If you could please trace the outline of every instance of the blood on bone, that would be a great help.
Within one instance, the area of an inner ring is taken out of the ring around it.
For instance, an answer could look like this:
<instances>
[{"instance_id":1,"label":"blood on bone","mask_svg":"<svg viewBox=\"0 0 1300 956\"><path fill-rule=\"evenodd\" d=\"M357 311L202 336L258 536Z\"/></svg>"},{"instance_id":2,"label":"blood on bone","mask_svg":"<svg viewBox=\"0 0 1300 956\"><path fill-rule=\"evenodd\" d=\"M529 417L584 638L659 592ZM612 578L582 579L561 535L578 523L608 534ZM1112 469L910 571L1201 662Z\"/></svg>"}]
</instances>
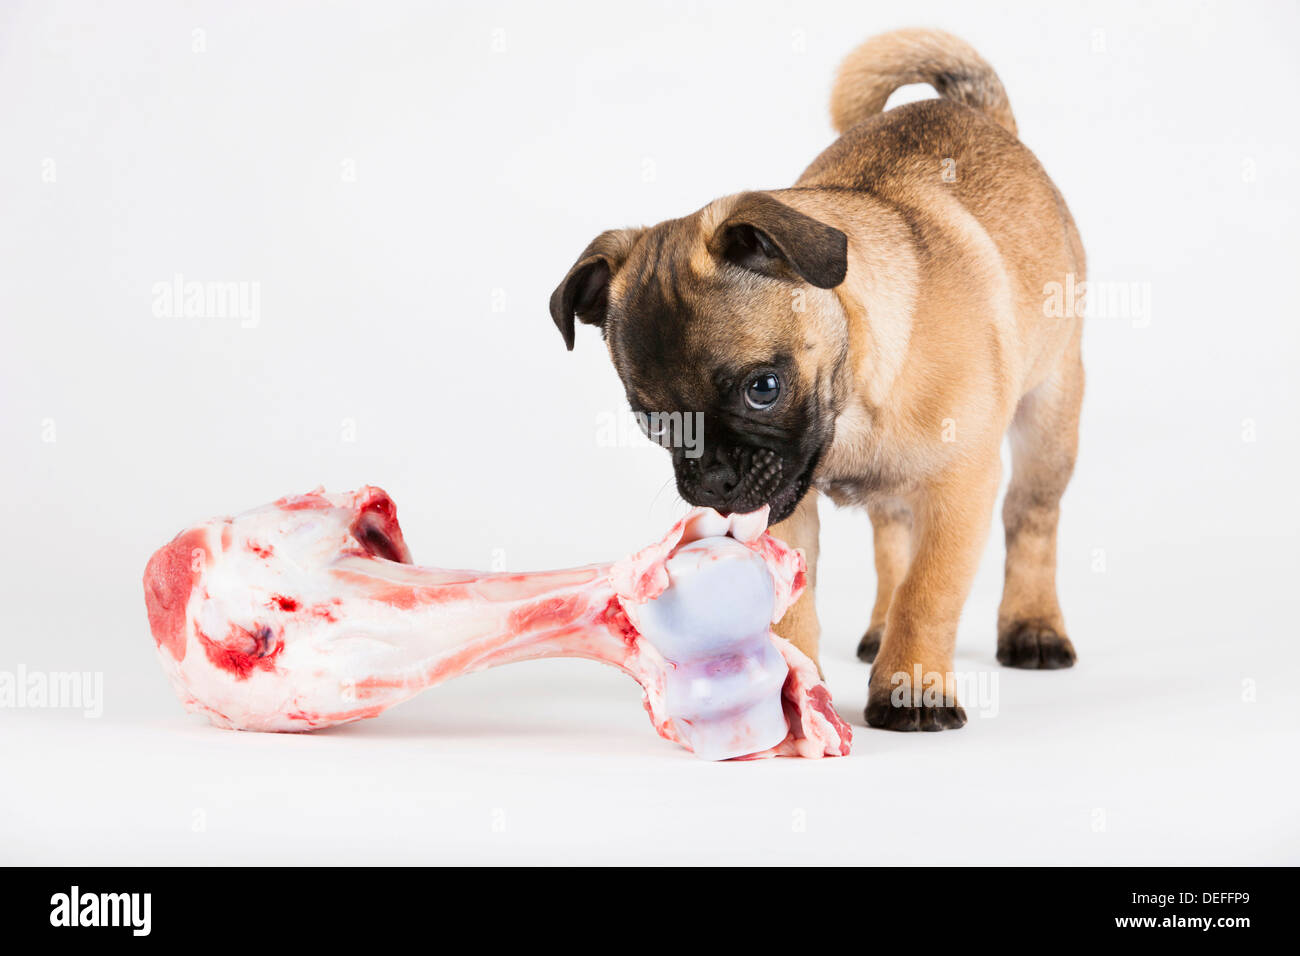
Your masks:
<instances>
[{"instance_id":1,"label":"blood on bone","mask_svg":"<svg viewBox=\"0 0 1300 956\"><path fill-rule=\"evenodd\" d=\"M371 576L344 569L338 569L333 572L338 579L355 585L360 588L367 599L382 603L399 610L411 610L420 607L464 601L472 597L469 585L462 583L433 584L424 586L395 584L376 579Z\"/></svg>"},{"instance_id":2,"label":"blood on bone","mask_svg":"<svg viewBox=\"0 0 1300 956\"><path fill-rule=\"evenodd\" d=\"M519 633L556 628L570 624L585 610L585 605L580 594L569 594L562 596L546 598L520 607L512 611L508 620L509 630Z\"/></svg>"},{"instance_id":3,"label":"blood on bone","mask_svg":"<svg viewBox=\"0 0 1300 956\"><path fill-rule=\"evenodd\" d=\"M341 599L335 598L329 603L323 603L313 604L309 609L309 613L326 621L333 622L338 620L335 614L334 606L341 605L342 603Z\"/></svg>"},{"instance_id":4,"label":"blood on bone","mask_svg":"<svg viewBox=\"0 0 1300 956\"><path fill-rule=\"evenodd\" d=\"M808 705L830 724L835 725L843 724L842 720L834 709L829 692L824 685L818 684L808 690ZM841 741L840 755L847 755L849 751L849 740L844 737Z\"/></svg>"},{"instance_id":5,"label":"blood on bone","mask_svg":"<svg viewBox=\"0 0 1300 956\"><path fill-rule=\"evenodd\" d=\"M615 597L610 599L600 617L600 621L614 634L631 647L641 637L632 624L618 599Z\"/></svg>"},{"instance_id":6,"label":"blood on bone","mask_svg":"<svg viewBox=\"0 0 1300 956\"><path fill-rule=\"evenodd\" d=\"M183 660L186 652L186 611L194 585L198 582L209 557L206 528L198 527L182 533L152 556L145 570L149 624L157 644L168 651L177 661Z\"/></svg>"},{"instance_id":7,"label":"blood on bone","mask_svg":"<svg viewBox=\"0 0 1300 956\"><path fill-rule=\"evenodd\" d=\"M246 680L254 670L271 671L275 670L275 659L283 648L283 642L277 641L271 628L262 625L253 632L231 623L227 637L221 642L214 641L201 630L196 629L196 633L208 659L213 665L226 671L239 681Z\"/></svg>"},{"instance_id":8,"label":"blood on bone","mask_svg":"<svg viewBox=\"0 0 1300 956\"><path fill-rule=\"evenodd\" d=\"M490 601L511 600L538 596L559 588L575 587L592 582L600 575L601 569L597 567L587 567L568 570L536 572L525 574L507 573L480 575L473 581L476 594Z\"/></svg>"},{"instance_id":9,"label":"blood on bone","mask_svg":"<svg viewBox=\"0 0 1300 956\"><path fill-rule=\"evenodd\" d=\"M412 559L396 518L395 507L390 497L380 489L367 488L367 497L357 505L357 515L350 528L351 533L369 554L395 562L410 564Z\"/></svg>"},{"instance_id":10,"label":"blood on bone","mask_svg":"<svg viewBox=\"0 0 1300 956\"><path fill-rule=\"evenodd\" d=\"M321 490L315 490L304 494L281 497L274 502L275 506L285 511L291 511L315 509L327 509L331 508L331 503Z\"/></svg>"},{"instance_id":11,"label":"blood on bone","mask_svg":"<svg viewBox=\"0 0 1300 956\"><path fill-rule=\"evenodd\" d=\"M319 729L376 717L386 709L386 705L379 705L356 708L329 713L310 713L303 711L295 711L288 715L294 720L303 723L305 730Z\"/></svg>"},{"instance_id":12,"label":"blood on bone","mask_svg":"<svg viewBox=\"0 0 1300 956\"><path fill-rule=\"evenodd\" d=\"M369 718L443 680L508 662L559 656L586 658L617 666L641 684L645 709L659 735L687 746L682 725L666 709L665 676L674 669L638 631L634 610L670 586L664 566L688 532L696 537L731 533L767 564L777 587L776 619L799 596L803 557L762 532L762 519L697 512L683 519L659 542L616 564L526 574L447 571L413 565L389 496L371 486L352 493L294 495L235 517L216 519L184 532L150 558L144 577L145 600L161 663L184 705L222 727L266 731L304 731ZM836 715L813 664L789 643L770 635L790 668L781 693L789 730L786 740L750 756L820 756L847 753L850 730ZM210 552L207 543L228 535L257 546ZM743 738L748 728L740 721L727 730Z\"/></svg>"}]
</instances>

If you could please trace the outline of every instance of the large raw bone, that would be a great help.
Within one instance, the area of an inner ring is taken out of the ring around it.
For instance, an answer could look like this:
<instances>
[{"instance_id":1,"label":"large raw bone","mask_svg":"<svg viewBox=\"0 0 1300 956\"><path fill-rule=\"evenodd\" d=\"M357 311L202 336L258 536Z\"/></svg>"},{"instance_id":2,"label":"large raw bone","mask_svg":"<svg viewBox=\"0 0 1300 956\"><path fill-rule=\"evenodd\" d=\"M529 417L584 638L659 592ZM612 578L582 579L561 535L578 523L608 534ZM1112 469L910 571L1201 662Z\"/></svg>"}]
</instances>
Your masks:
<instances>
[{"instance_id":1,"label":"large raw bone","mask_svg":"<svg viewBox=\"0 0 1300 956\"><path fill-rule=\"evenodd\" d=\"M186 708L222 727L258 731L307 731L370 717L450 677L513 661L550 657L583 657L611 664L631 675L643 688L645 706L658 733L709 758L848 754L852 732L837 715L810 659L769 630L803 590L804 557L765 533L766 513L725 517L704 508L679 521L662 540L617 563L526 574L436 570L413 565L389 496L369 485L353 493L294 495L232 518L215 519L188 529L152 556L143 577L148 616L163 667Z\"/></svg>"}]
</instances>

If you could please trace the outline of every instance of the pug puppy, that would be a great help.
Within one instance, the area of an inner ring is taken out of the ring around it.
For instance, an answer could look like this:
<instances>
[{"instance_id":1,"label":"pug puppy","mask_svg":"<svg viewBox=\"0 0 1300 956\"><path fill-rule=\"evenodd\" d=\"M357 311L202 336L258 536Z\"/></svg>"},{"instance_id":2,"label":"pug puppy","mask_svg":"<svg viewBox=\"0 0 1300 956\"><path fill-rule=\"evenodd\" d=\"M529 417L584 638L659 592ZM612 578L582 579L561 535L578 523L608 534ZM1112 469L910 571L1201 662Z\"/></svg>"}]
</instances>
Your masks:
<instances>
[{"instance_id":1,"label":"pug puppy","mask_svg":"<svg viewBox=\"0 0 1300 956\"><path fill-rule=\"evenodd\" d=\"M731 194L677 220L601 233L584 250L551 297L550 312L569 349L574 347L576 321L599 327L634 411L703 414L703 453L671 447L678 491L687 502L733 513L769 506L773 534L807 554L810 586L777 630L816 661L820 631L814 604L818 542L818 496L866 509L873 525L877 591L871 619L857 651L872 667L865 718L870 726L899 730L939 730L963 726L952 661L957 624L984 545L1001 477L1000 442L1009 433L1014 463L1003 509L1006 541L1005 586L997 621L997 659L1006 666L1035 669L1067 668L1076 661L1054 586L1059 503L1075 463L1084 374L1080 354L1082 308L1045 308L1055 291L1083 288L1086 257L1063 197L1030 151L1021 143L1004 88L992 69L967 43L937 30L903 30L872 38L847 57L834 84L830 112L840 138L816 158L792 188ZM882 112L888 96L900 85L929 82L941 96Z\"/></svg>"}]
</instances>

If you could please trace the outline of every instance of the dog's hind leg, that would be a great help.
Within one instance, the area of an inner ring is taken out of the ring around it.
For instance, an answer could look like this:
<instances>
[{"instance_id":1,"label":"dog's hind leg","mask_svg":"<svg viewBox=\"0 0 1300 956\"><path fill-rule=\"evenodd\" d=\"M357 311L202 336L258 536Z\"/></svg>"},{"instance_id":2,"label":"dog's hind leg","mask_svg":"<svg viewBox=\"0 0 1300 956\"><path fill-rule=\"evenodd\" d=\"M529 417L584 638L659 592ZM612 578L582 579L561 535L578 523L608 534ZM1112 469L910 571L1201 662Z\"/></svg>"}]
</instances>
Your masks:
<instances>
[{"instance_id":1,"label":"dog's hind leg","mask_svg":"<svg viewBox=\"0 0 1300 956\"><path fill-rule=\"evenodd\" d=\"M877 581L875 601L868 628L857 648L857 658L867 663L873 662L879 650L893 593L907 572L910 554L912 527L912 512L901 498L882 498L871 500L867 507L873 528L874 561Z\"/></svg>"},{"instance_id":2,"label":"dog's hind leg","mask_svg":"<svg viewBox=\"0 0 1300 956\"><path fill-rule=\"evenodd\" d=\"M1032 669L1069 668L1077 657L1066 631L1056 589L1056 553L1059 504L1073 471L1077 453L1079 416L1084 380L1077 333L1051 375L1021 399L1009 431L1014 470L1004 501L1003 513L1006 541L1005 587L998 615L997 660L1005 666Z\"/></svg>"}]
</instances>

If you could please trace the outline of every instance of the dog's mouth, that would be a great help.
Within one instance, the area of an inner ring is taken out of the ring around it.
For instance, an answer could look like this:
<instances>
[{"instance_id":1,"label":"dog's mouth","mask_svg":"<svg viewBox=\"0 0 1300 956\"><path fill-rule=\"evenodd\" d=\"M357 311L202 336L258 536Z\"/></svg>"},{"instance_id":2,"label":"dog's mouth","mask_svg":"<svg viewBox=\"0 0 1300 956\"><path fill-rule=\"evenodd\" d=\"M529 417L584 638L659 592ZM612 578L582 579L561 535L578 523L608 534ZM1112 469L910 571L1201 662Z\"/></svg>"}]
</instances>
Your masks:
<instances>
[{"instance_id":1,"label":"dog's mouth","mask_svg":"<svg viewBox=\"0 0 1300 956\"><path fill-rule=\"evenodd\" d=\"M792 477L789 471L793 463L771 449L734 448L729 451L739 475L723 492L701 479L697 465L689 460L679 463L676 470L678 489L684 500L693 505L713 508L723 514L752 512L767 504L769 508L769 524L775 524L789 517L809 490L820 453L812 455Z\"/></svg>"},{"instance_id":2,"label":"dog's mouth","mask_svg":"<svg viewBox=\"0 0 1300 956\"><path fill-rule=\"evenodd\" d=\"M775 524L789 517L809 490L816 462L814 458L805 468L794 481L784 485L766 502L769 506L769 524Z\"/></svg>"}]
</instances>

